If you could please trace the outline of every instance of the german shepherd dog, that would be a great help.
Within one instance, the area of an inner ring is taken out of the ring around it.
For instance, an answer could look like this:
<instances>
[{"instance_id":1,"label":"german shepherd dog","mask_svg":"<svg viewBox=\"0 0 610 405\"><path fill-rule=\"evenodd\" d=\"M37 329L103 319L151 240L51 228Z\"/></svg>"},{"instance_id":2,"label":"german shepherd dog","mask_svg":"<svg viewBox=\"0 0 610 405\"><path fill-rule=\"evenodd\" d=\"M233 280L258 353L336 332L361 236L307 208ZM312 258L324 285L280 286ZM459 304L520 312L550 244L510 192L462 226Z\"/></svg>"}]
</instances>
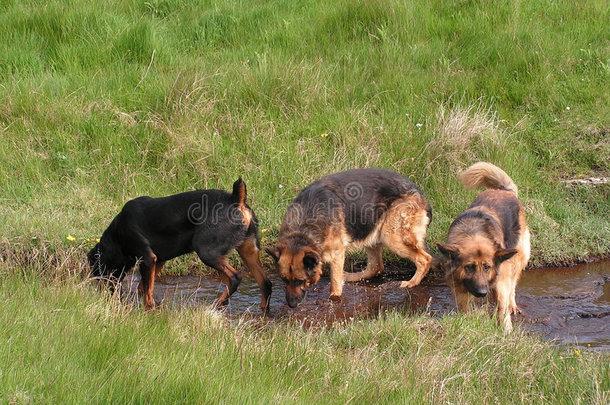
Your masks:
<instances>
[{"instance_id":1,"label":"german shepherd dog","mask_svg":"<svg viewBox=\"0 0 610 405\"><path fill-rule=\"evenodd\" d=\"M242 277L227 261L227 255L232 249L236 250L257 281L262 294L261 306L263 310L267 308L271 291L271 283L262 268L259 258L259 245L257 220L252 210L246 203L246 186L240 177L233 185L233 193L220 190L197 190L160 198L140 197L127 202L102 235L100 242L87 254L92 276L118 282L138 261L141 278L139 290L143 295L146 311L154 305L153 295L155 276L159 274L165 262L176 257L195 251L203 263L219 271L227 286L216 305L223 305L239 285Z\"/></svg>"},{"instance_id":2,"label":"german shepherd dog","mask_svg":"<svg viewBox=\"0 0 610 405\"><path fill-rule=\"evenodd\" d=\"M412 279L401 284L402 288L416 286L428 272L432 259L426 250L424 241L431 218L430 206L420 190L404 176L387 170L375 169L355 169L326 176L307 186L294 200L288 209L280 229L277 247L265 250L275 259L279 273L286 286L286 299L289 306L295 308L304 297L308 287L317 283L321 276L323 263L330 263L330 299L341 298L344 280L355 281L372 278L383 270L382 252L384 246L402 257L409 258L415 262L417 269ZM347 247L367 249L368 261L366 270L356 273L343 273L345 255Z\"/></svg>"},{"instance_id":3,"label":"german shepherd dog","mask_svg":"<svg viewBox=\"0 0 610 405\"><path fill-rule=\"evenodd\" d=\"M468 209L459 215L450 226L447 243L438 243L438 247L444 256L448 282L452 289L459 310L466 311L470 309L473 297L485 297L489 292L492 299L496 301L499 320L506 332L512 331L511 314L519 312L515 299L515 290L522 271L527 264L530 256L530 233L526 225L524 210L517 197L518 191L517 187L510 177L501 169L489 163L479 161L460 174L462 182L467 188L487 187L478 196Z\"/></svg>"}]
</instances>

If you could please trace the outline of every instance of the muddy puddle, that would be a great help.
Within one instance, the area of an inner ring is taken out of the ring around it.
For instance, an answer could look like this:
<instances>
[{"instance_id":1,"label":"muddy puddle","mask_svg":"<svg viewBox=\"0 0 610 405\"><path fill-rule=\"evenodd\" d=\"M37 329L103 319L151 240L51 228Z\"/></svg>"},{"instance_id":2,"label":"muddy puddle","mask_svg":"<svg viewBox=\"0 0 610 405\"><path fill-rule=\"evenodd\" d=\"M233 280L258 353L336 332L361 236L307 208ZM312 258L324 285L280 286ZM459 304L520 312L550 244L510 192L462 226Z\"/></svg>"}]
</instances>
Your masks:
<instances>
[{"instance_id":1,"label":"muddy puddle","mask_svg":"<svg viewBox=\"0 0 610 405\"><path fill-rule=\"evenodd\" d=\"M536 269L525 271L517 288L517 303L523 313L515 319L527 329L562 344L568 344L604 351L610 350L610 260L568 268ZM406 313L426 312L433 316L442 316L456 310L450 288L437 276L429 276L421 285L407 291L398 287L400 280L409 279L413 273L394 268L386 269L382 275L368 282L346 283L341 302L334 302L328 299L330 285L328 277L323 277L316 287L310 288L304 301L295 309L289 308L285 303L283 283L276 274L269 274L274 288L271 300L269 317L275 319L294 319L306 326L331 325L336 322L373 317L389 309ZM156 281L154 294L156 303L173 306L195 306L204 303L213 303L226 286L215 276L202 277L184 276L180 277L162 276ZM260 316L260 292L253 278L245 271L242 282L225 310L228 316L237 316L247 313ZM133 297L137 290L138 276L134 272L123 281L123 293Z\"/></svg>"}]
</instances>

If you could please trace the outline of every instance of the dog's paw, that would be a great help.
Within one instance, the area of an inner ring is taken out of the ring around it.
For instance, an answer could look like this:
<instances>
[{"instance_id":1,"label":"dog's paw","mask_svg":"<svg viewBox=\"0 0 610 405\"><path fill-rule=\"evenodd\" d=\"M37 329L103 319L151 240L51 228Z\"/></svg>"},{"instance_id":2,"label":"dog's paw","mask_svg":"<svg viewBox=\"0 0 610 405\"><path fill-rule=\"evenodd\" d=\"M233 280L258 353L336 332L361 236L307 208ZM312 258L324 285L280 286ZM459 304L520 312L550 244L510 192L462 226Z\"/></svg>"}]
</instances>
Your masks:
<instances>
[{"instance_id":1,"label":"dog's paw","mask_svg":"<svg viewBox=\"0 0 610 405\"><path fill-rule=\"evenodd\" d=\"M342 300L342 296L340 295L331 294L330 296L330 300L336 302L338 302Z\"/></svg>"},{"instance_id":2,"label":"dog's paw","mask_svg":"<svg viewBox=\"0 0 610 405\"><path fill-rule=\"evenodd\" d=\"M419 283L412 280L408 280L410 281L402 281L399 286L401 288L412 288L418 285Z\"/></svg>"},{"instance_id":3,"label":"dog's paw","mask_svg":"<svg viewBox=\"0 0 610 405\"><path fill-rule=\"evenodd\" d=\"M516 315L521 315L522 313L518 306L513 306L515 307L511 307L511 314Z\"/></svg>"},{"instance_id":4,"label":"dog's paw","mask_svg":"<svg viewBox=\"0 0 610 405\"><path fill-rule=\"evenodd\" d=\"M267 302L263 303L262 303L260 308L263 315L266 315L270 313L271 312L269 303Z\"/></svg>"},{"instance_id":5,"label":"dog's paw","mask_svg":"<svg viewBox=\"0 0 610 405\"><path fill-rule=\"evenodd\" d=\"M217 309L222 309L228 306L229 301L227 299L223 300L216 300L213 305L214 308Z\"/></svg>"}]
</instances>

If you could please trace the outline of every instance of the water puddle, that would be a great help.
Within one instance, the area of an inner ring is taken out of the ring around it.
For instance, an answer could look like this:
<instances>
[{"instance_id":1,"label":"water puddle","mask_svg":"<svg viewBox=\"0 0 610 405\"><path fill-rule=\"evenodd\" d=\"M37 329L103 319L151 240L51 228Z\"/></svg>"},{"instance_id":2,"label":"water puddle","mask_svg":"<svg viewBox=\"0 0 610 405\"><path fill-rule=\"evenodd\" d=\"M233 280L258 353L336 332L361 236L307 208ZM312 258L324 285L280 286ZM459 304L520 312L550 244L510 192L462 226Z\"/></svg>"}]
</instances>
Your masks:
<instances>
[{"instance_id":1,"label":"water puddle","mask_svg":"<svg viewBox=\"0 0 610 405\"><path fill-rule=\"evenodd\" d=\"M515 320L527 329L563 344L570 344L600 350L610 350L610 260L568 268L536 269L525 271L517 288L517 304L523 312ZM323 277L316 287L310 288L304 301L294 310L285 304L283 283L275 273L269 275L274 288L271 300L269 317L275 319L294 319L306 326L319 326L376 316L387 309L403 312L426 312L434 316L441 316L456 310L451 291L441 278L430 276L419 286L407 291L398 287L400 280L409 279L412 274L397 268L387 268L382 275L368 282L345 284L342 301L335 302L328 300L330 284L328 277ZM165 305L178 305L195 306L204 303L213 303L226 286L215 276L200 277L186 276L179 277L162 276L156 281L154 294L156 302ZM231 299L226 311L228 316L237 316L248 313L260 315L260 292L256 283L246 271L241 284ZM123 281L123 293L132 296L136 293L139 277L135 272Z\"/></svg>"},{"instance_id":2,"label":"water puddle","mask_svg":"<svg viewBox=\"0 0 610 405\"><path fill-rule=\"evenodd\" d=\"M610 262L606 261L571 268L549 269L541 269L525 272L517 288L517 303L523 313L523 320L527 328L542 333L544 336L564 343L610 350Z\"/></svg>"}]
</instances>

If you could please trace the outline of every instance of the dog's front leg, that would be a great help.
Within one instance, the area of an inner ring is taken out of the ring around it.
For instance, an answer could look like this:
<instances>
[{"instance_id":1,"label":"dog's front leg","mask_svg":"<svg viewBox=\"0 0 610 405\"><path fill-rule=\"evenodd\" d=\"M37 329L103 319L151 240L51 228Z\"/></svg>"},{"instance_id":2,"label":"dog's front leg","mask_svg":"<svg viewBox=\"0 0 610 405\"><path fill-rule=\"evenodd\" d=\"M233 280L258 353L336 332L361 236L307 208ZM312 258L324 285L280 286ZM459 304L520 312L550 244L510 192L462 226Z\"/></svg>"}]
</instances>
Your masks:
<instances>
[{"instance_id":1,"label":"dog's front leg","mask_svg":"<svg viewBox=\"0 0 610 405\"><path fill-rule=\"evenodd\" d=\"M473 297L469 292L465 291L460 291L458 289L455 293L455 299L457 307L460 312L468 312L472 309Z\"/></svg>"},{"instance_id":2,"label":"dog's front leg","mask_svg":"<svg viewBox=\"0 0 610 405\"><path fill-rule=\"evenodd\" d=\"M143 261L140 266L141 279L141 283L142 289L144 296L145 310L148 311L154 306L154 299L153 294L157 263L157 258L154 253L150 253Z\"/></svg>"},{"instance_id":3,"label":"dog's front leg","mask_svg":"<svg viewBox=\"0 0 610 405\"><path fill-rule=\"evenodd\" d=\"M330 292L330 300L339 300L342 295L343 286L344 282L344 274L345 250L340 250L334 252L331 257L330 266L330 277L331 281Z\"/></svg>"},{"instance_id":4,"label":"dog's front leg","mask_svg":"<svg viewBox=\"0 0 610 405\"><path fill-rule=\"evenodd\" d=\"M497 300L497 309L498 321L503 328L504 332L508 333L512 331L511 308L510 304L511 298L511 287L509 282L502 282L498 281L496 288Z\"/></svg>"}]
</instances>

